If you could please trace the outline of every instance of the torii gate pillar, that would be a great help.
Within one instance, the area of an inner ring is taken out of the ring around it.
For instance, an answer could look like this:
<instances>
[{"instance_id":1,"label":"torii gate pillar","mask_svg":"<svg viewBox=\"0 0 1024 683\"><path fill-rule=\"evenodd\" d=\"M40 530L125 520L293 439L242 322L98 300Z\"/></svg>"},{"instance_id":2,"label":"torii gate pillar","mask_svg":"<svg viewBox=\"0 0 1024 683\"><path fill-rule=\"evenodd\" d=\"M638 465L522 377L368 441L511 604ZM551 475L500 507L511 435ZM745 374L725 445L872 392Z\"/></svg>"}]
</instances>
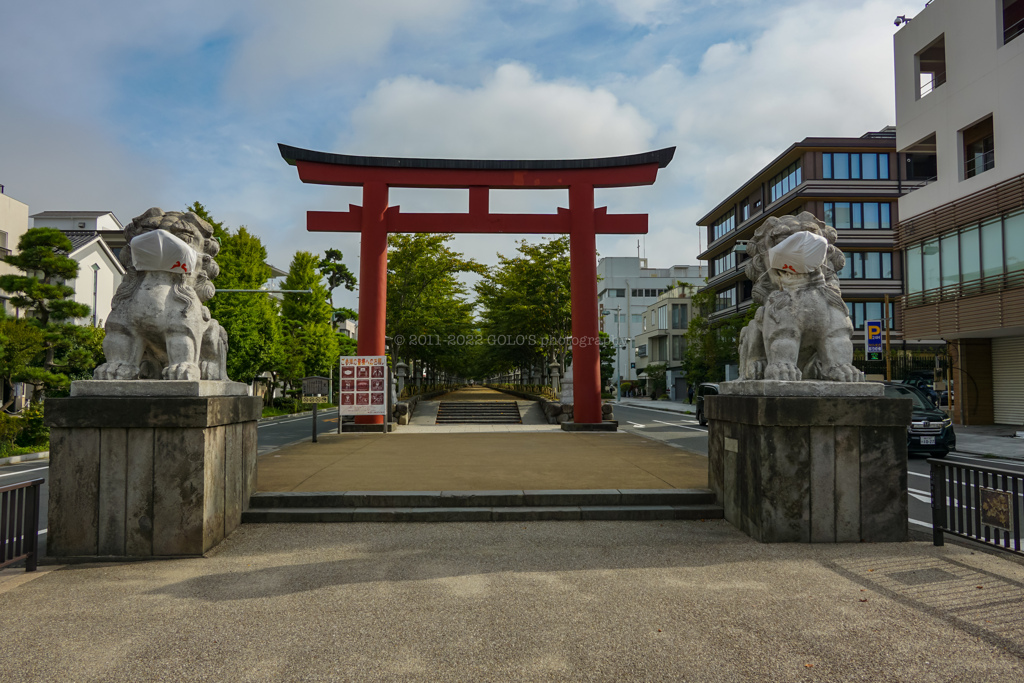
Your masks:
<instances>
[{"instance_id":1,"label":"torii gate pillar","mask_svg":"<svg viewBox=\"0 0 1024 683\"><path fill-rule=\"evenodd\" d=\"M644 214L608 214L606 208L595 208L594 188L622 187L654 184L658 170L671 162L675 147L628 156L592 159L495 161L364 157L323 153L279 145L284 160L298 167L300 179L307 183L363 187L363 206L350 206L349 212L307 212L308 231L361 232L358 354L382 356L385 352L387 273L387 233L397 232L570 234L570 248L574 385L574 422L582 424L602 423L596 257L596 234L646 234L648 217ZM469 190L469 211L465 213L403 214L398 207L388 207L389 187L460 188ZM569 189L569 207L554 214L490 214L489 189ZM382 424L382 416L356 416L358 423Z\"/></svg>"}]
</instances>

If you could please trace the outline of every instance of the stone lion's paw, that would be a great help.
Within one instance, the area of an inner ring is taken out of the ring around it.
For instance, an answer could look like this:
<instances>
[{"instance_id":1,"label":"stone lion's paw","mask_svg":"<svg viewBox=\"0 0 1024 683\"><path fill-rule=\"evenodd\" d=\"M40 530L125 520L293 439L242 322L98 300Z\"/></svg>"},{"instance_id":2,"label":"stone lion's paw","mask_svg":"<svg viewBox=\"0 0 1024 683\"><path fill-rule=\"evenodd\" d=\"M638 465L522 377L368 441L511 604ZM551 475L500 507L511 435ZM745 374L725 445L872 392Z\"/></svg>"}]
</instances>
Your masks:
<instances>
[{"instance_id":1,"label":"stone lion's paw","mask_svg":"<svg viewBox=\"0 0 1024 683\"><path fill-rule=\"evenodd\" d=\"M202 378L208 380L222 380L226 378L221 376L219 364L211 361L201 361L200 365Z\"/></svg>"},{"instance_id":2,"label":"stone lion's paw","mask_svg":"<svg viewBox=\"0 0 1024 683\"><path fill-rule=\"evenodd\" d=\"M139 374L139 368L131 364L122 362L112 362L99 365L94 372L94 379L105 380L133 380L138 378Z\"/></svg>"},{"instance_id":3,"label":"stone lion's paw","mask_svg":"<svg viewBox=\"0 0 1024 683\"><path fill-rule=\"evenodd\" d=\"M843 364L831 367L827 374L827 378L833 381L846 382L859 382L863 380L863 374L855 366L848 364Z\"/></svg>"},{"instance_id":4,"label":"stone lion's paw","mask_svg":"<svg viewBox=\"0 0 1024 683\"><path fill-rule=\"evenodd\" d=\"M796 365L789 363L778 362L769 364L765 369L764 374L764 379L770 380L793 381L801 381L802 373Z\"/></svg>"},{"instance_id":5,"label":"stone lion's paw","mask_svg":"<svg viewBox=\"0 0 1024 683\"><path fill-rule=\"evenodd\" d=\"M181 363L168 366L163 371L163 378L169 380L187 380L196 381L201 378L201 374L199 366L191 363Z\"/></svg>"}]
</instances>

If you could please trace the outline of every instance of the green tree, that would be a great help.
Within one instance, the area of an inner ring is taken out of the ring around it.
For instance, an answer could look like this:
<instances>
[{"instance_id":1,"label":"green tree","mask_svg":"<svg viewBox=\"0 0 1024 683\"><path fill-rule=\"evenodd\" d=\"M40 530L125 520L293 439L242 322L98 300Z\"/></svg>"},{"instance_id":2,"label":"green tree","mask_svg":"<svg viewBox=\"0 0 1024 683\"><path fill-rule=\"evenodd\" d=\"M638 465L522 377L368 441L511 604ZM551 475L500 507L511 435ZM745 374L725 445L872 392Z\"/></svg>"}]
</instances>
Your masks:
<instances>
[{"instance_id":1,"label":"green tree","mask_svg":"<svg viewBox=\"0 0 1024 683\"><path fill-rule=\"evenodd\" d=\"M651 386L651 394L652 398L657 398L665 394L666 390L666 363L651 363L646 366L645 371Z\"/></svg>"},{"instance_id":2,"label":"green tree","mask_svg":"<svg viewBox=\"0 0 1024 683\"><path fill-rule=\"evenodd\" d=\"M467 288L459 279L460 273L483 273L485 267L446 246L453 236L445 234L391 234L389 238L386 330L393 340L393 357L407 361L412 360L429 363L432 367L459 375L467 374L465 346L457 343L473 335L473 304L468 299Z\"/></svg>"},{"instance_id":3,"label":"green tree","mask_svg":"<svg viewBox=\"0 0 1024 683\"><path fill-rule=\"evenodd\" d=\"M32 364L45 353L45 344L41 330L23 319L5 319L0 320L0 378L5 399L0 410L5 410L14 402L13 389L16 382L37 383L40 379L41 369Z\"/></svg>"},{"instance_id":4,"label":"green tree","mask_svg":"<svg viewBox=\"0 0 1024 683\"><path fill-rule=\"evenodd\" d=\"M280 357L281 327L277 302L267 294L242 292L236 293L218 291L229 289L261 289L271 276L271 269L266 264L267 252L260 239L241 225L234 234L221 222L215 220L198 200L185 210L193 211L211 225L222 248L215 259L221 271L214 282L218 292L207 304L213 318L217 320L228 334L227 375L237 381L250 383L263 372L271 371Z\"/></svg>"},{"instance_id":5,"label":"green tree","mask_svg":"<svg viewBox=\"0 0 1024 683\"><path fill-rule=\"evenodd\" d=\"M751 305L747 311L724 319L712 321L711 317L714 311L715 299L715 291L705 287L691 297L691 315L685 336L686 344L682 367L686 374L688 383L694 385L704 382L718 382L725 379L725 365L738 363L738 343L740 330L752 319L758 307L756 303Z\"/></svg>"},{"instance_id":6,"label":"green tree","mask_svg":"<svg viewBox=\"0 0 1024 683\"><path fill-rule=\"evenodd\" d=\"M73 301L74 289L64 283L78 276L78 262L66 255L73 250L73 245L64 233L54 228L39 227L28 230L19 240L18 253L3 257L4 261L22 271L21 275L11 274L0 276L0 289L12 294L10 301L13 305L26 311L29 323L36 326L42 334L45 348L41 360L35 364L41 369L30 382L38 389L42 387L51 392L66 389L70 382L66 372L84 365L95 365L96 358L89 355L91 334L83 333L70 320L88 317L91 310L89 306Z\"/></svg>"},{"instance_id":7,"label":"green tree","mask_svg":"<svg viewBox=\"0 0 1024 683\"><path fill-rule=\"evenodd\" d=\"M333 308L333 292L338 286L343 286L349 291L353 291L357 283L356 277L343 262L343 253L336 249L327 249L319 263L318 268L322 276L326 279L332 308ZM352 316L347 316L352 319L357 319ZM350 312L350 309L343 309Z\"/></svg>"},{"instance_id":8,"label":"green tree","mask_svg":"<svg viewBox=\"0 0 1024 683\"><path fill-rule=\"evenodd\" d=\"M318 270L320 260L310 252L301 251L296 253L291 263L283 288L290 290L311 290L312 294L300 293L284 294L281 310L283 333L288 354L295 360L282 369L284 378L293 383L305 376L320 375L327 376L339 356L337 336L332 327L332 309L329 298L329 293Z\"/></svg>"},{"instance_id":9,"label":"green tree","mask_svg":"<svg viewBox=\"0 0 1024 683\"><path fill-rule=\"evenodd\" d=\"M569 240L563 237L534 245L522 240L517 247L518 255L510 258L500 254L498 267L488 270L476 287L483 334L499 343L484 347L487 368L491 372L502 372L519 368L529 375L532 369L546 364L553 358L558 360L563 370L570 359L571 307Z\"/></svg>"}]
</instances>

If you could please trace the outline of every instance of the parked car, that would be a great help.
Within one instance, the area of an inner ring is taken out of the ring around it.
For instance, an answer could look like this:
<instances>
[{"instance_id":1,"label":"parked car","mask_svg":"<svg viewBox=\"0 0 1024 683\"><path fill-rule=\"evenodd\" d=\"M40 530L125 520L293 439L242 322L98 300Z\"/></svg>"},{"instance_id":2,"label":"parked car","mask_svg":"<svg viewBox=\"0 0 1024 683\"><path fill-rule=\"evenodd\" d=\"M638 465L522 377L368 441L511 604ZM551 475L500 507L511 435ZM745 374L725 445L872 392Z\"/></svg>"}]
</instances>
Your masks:
<instances>
[{"instance_id":1,"label":"parked car","mask_svg":"<svg viewBox=\"0 0 1024 683\"><path fill-rule=\"evenodd\" d=\"M901 383L915 388L925 395L932 404L936 406L940 405L940 398L939 394L934 388L933 384L934 380L931 375L914 375L903 380Z\"/></svg>"},{"instance_id":2,"label":"parked car","mask_svg":"<svg viewBox=\"0 0 1024 683\"><path fill-rule=\"evenodd\" d=\"M912 412L911 423L908 427L907 443L908 457L915 455L940 458L944 457L951 451L956 449L956 437L951 419L934 405L927 396L914 386L905 383L883 382L885 396L891 398L910 398L912 402Z\"/></svg>"},{"instance_id":3,"label":"parked car","mask_svg":"<svg viewBox=\"0 0 1024 683\"><path fill-rule=\"evenodd\" d=\"M705 396L714 395L718 395L721 391L718 383L703 383L698 386L696 393L696 416L699 424L703 426L708 424L707 418L704 411L705 401Z\"/></svg>"}]
</instances>

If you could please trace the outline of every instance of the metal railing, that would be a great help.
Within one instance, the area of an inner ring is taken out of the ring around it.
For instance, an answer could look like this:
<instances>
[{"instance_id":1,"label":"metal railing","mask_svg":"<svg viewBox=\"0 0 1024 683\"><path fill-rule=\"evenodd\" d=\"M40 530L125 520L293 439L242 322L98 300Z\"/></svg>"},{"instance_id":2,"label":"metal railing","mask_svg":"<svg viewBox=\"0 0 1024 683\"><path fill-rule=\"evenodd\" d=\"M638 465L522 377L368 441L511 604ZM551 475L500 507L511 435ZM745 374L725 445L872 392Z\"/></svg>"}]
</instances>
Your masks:
<instances>
[{"instance_id":1,"label":"metal railing","mask_svg":"<svg viewBox=\"0 0 1024 683\"><path fill-rule=\"evenodd\" d=\"M964 169L964 175L965 179L971 178L988 170L994 169L994 150L978 154L972 155L965 160Z\"/></svg>"},{"instance_id":2,"label":"metal railing","mask_svg":"<svg viewBox=\"0 0 1024 683\"><path fill-rule=\"evenodd\" d=\"M1024 19L1021 19L1007 27L1004 27L1004 45L1010 42L1019 36L1024 32Z\"/></svg>"},{"instance_id":3,"label":"metal railing","mask_svg":"<svg viewBox=\"0 0 1024 683\"><path fill-rule=\"evenodd\" d=\"M946 533L980 542L1024 556L1021 548L1022 494L1024 490L1024 474L993 467L983 467L952 461L929 458L932 507L933 544L942 547Z\"/></svg>"},{"instance_id":4,"label":"metal railing","mask_svg":"<svg viewBox=\"0 0 1024 683\"><path fill-rule=\"evenodd\" d=\"M40 496L40 488L45 479L37 479L0 488L0 569L21 560L26 560L26 571L35 571L37 567L38 531Z\"/></svg>"},{"instance_id":5,"label":"metal railing","mask_svg":"<svg viewBox=\"0 0 1024 683\"><path fill-rule=\"evenodd\" d=\"M948 301L1006 290L1024 287L1024 270L1016 270L1011 272L1002 273L984 278L972 280L904 295L904 307L908 308L936 303L942 301Z\"/></svg>"}]
</instances>

